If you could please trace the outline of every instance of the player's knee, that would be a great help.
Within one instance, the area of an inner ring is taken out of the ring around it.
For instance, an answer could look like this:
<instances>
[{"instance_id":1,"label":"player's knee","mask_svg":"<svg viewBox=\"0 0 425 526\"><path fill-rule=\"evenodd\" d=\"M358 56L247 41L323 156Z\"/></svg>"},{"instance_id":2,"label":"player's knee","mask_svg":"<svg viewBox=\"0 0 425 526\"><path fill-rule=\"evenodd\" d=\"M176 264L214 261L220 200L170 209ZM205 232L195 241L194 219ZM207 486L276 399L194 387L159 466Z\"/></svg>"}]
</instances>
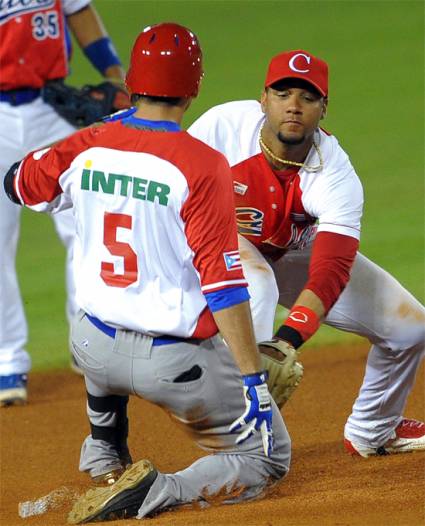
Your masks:
<instances>
[{"instance_id":1,"label":"player's knee","mask_svg":"<svg viewBox=\"0 0 425 526\"><path fill-rule=\"evenodd\" d=\"M257 265L255 274L251 273L247 277L249 288L248 288L251 298L252 307L257 306L259 309L263 307L273 305L273 312L277 305L279 297L279 292L273 271L268 265L266 266Z\"/></svg>"},{"instance_id":2,"label":"player's knee","mask_svg":"<svg viewBox=\"0 0 425 526\"><path fill-rule=\"evenodd\" d=\"M272 463L268 465L269 474L273 480L278 481L284 478L289 473L291 460L291 444L289 439L285 444L280 447L275 447L274 451L272 452L271 457Z\"/></svg>"},{"instance_id":3,"label":"player's knee","mask_svg":"<svg viewBox=\"0 0 425 526\"><path fill-rule=\"evenodd\" d=\"M387 325L387 343L388 347L394 350L403 350L412 348L418 346L425 346L425 308L418 302L401 303L397 311L395 317L390 320Z\"/></svg>"},{"instance_id":4,"label":"player's knee","mask_svg":"<svg viewBox=\"0 0 425 526\"><path fill-rule=\"evenodd\" d=\"M256 280L252 287L250 283L248 290L251 298L250 301L252 316L257 342L267 340L271 338L273 333L273 327L275 314L278 301L278 290L273 276L273 279Z\"/></svg>"},{"instance_id":5,"label":"player's knee","mask_svg":"<svg viewBox=\"0 0 425 526\"><path fill-rule=\"evenodd\" d=\"M425 326L417 324L417 325L406 324L394 329L388 342L389 347L394 350L404 350L416 347L420 348L425 346Z\"/></svg>"},{"instance_id":6,"label":"player's knee","mask_svg":"<svg viewBox=\"0 0 425 526\"><path fill-rule=\"evenodd\" d=\"M290 469L291 457L291 439L282 418L279 410L273 401L273 422L274 448L270 457L271 463L268 463L268 469L270 469L270 474L276 481L286 476Z\"/></svg>"}]
</instances>

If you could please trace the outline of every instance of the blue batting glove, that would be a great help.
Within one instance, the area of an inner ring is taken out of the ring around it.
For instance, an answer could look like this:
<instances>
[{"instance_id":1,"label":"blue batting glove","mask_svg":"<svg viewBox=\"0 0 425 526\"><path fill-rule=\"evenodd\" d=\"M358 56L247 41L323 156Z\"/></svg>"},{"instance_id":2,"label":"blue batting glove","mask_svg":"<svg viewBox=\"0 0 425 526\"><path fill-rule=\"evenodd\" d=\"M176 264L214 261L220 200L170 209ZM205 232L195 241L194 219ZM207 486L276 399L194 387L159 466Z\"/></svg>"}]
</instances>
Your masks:
<instances>
[{"instance_id":1,"label":"blue batting glove","mask_svg":"<svg viewBox=\"0 0 425 526\"><path fill-rule=\"evenodd\" d=\"M246 405L246 409L242 416L235 420L229 428L230 432L234 432L240 429L244 425L249 425L237 438L236 443L239 444L251 437L256 431L260 431L262 439L264 452L266 456L270 456L273 449L272 413L271 398L266 382L267 378L267 371L247 375L243 376L244 390L244 396Z\"/></svg>"}]
</instances>

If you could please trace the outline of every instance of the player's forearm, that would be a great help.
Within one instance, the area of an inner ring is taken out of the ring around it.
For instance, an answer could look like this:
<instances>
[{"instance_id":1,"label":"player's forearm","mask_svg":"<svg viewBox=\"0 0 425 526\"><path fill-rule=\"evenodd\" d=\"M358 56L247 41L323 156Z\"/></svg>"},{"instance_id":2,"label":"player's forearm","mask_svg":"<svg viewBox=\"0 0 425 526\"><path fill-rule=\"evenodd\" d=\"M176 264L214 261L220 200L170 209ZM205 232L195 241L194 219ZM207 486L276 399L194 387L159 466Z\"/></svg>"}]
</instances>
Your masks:
<instances>
[{"instance_id":1,"label":"player's forearm","mask_svg":"<svg viewBox=\"0 0 425 526\"><path fill-rule=\"evenodd\" d=\"M298 348L314 334L318 329L325 314L325 308L320 298L312 291L308 289L304 289L298 297L290 311L288 316L281 327L276 332L275 336L291 344L296 349Z\"/></svg>"},{"instance_id":2,"label":"player's forearm","mask_svg":"<svg viewBox=\"0 0 425 526\"><path fill-rule=\"evenodd\" d=\"M213 315L222 336L229 347L240 370L243 375L251 374L260 371L261 367L259 354L255 339L250 310L248 301L227 308L213 312Z\"/></svg>"},{"instance_id":3,"label":"player's forearm","mask_svg":"<svg viewBox=\"0 0 425 526\"><path fill-rule=\"evenodd\" d=\"M113 65L109 67L104 71L104 77L111 81L124 85L125 74L123 69L121 66L117 65Z\"/></svg>"},{"instance_id":4,"label":"player's forearm","mask_svg":"<svg viewBox=\"0 0 425 526\"><path fill-rule=\"evenodd\" d=\"M293 305L298 305L307 307L315 313L319 319L323 318L325 314L325 307L321 299L312 291L308 289L304 289L300 294Z\"/></svg>"},{"instance_id":5,"label":"player's forearm","mask_svg":"<svg viewBox=\"0 0 425 526\"><path fill-rule=\"evenodd\" d=\"M304 289L295 302L288 316L276 333L277 337L288 342L297 349L312 336L318 329L323 319L337 300L347 284L358 247L358 240L351 237L329 232L320 232L316 237L310 262L309 277Z\"/></svg>"},{"instance_id":6,"label":"player's forearm","mask_svg":"<svg viewBox=\"0 0 425 526\"><path fill-rule=\"evenodd\" d=\"M90 4L88 6L73 14L67 17L67 22L80 47L84 48L100 38L108 36L106 30L102 22L95 9Z\"/></svg>"},{"instance_id":7,"label":"player's forearm","mask_svg":"<svg viewBox=\"0 0 425 526\"><path fill-rule=\"evenodd\" d=\"M325 314L331 309L348 283L351 269L354 263L359 244L358 239L350 236L324 231L319 232L314 242L312 252L309 269L309 278L304 288L313 292L321 300Z\"/></svg>"},{"instance_id":8,"label":"player's forearm","mask_svg":"<svg viewBox=\"0 0 425 526\"><path fill-rule=\"evenodd\" d=\"M125 75L119 59L110 40L101 20L96 11L91 5L67 17L67 22L79 45L93 65L105 77L111 80L124 80Z\"/></svg>"}]
</instances>

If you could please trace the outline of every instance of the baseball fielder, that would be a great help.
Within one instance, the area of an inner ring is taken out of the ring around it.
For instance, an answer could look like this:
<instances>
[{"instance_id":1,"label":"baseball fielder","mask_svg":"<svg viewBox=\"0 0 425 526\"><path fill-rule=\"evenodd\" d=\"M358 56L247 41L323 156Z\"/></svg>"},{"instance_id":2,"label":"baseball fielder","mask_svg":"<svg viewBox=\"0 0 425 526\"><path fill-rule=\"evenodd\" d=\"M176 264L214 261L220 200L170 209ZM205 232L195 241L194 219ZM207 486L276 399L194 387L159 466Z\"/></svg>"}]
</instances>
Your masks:
<instances>
[{"instance_id":1,"label":"baseball fielder","mask_svg":"<svg viewBox=\"0 0 425 526\"><path fill-rule=\"evenodd\" d=\"M200 446L212 453L175 474L161 474L147 461L136 462L113 486L91 490L76 503L68 519L71 524L136 516L141 517L175 506L196 501L206 503L218 493L229 503L257 497L289 471L290 441L281 416L267 389L250 317L247 288L239 256L230 167L222 155L179 129L183 114L197 94L202 74L201 50L195 34L178 24L162 24L144 29L134 44L127 83L135 108L115 116L112 121L82 130L52 148L37 151L11 167L4 182L9 198L38 211L58 211L73 206L76 222L75 258L76 298L81 309L73 322L72 337L75 356L85 375L88 394L88 413L93 432L85 441L79 467L95 475L108 459L114 446L106 428L117 424L116 411L107 412L114 400L133 393L164 407L180 425L187 429ZM104 436L92 434L103 428ZM237 439L232 433L242 429ZM218 329L229 346L225 346Z\"/></svg>"},{"instance_id":2,"label":"baseball fielder","mask_svg":"<svg viewBox=\"0 0 425 526\"><path fill-rule=\"evenodd\" d=\"M0 2L0 62L1 66L0 83L0 148L2 153L0 161L0 172L3 176L12 163L20 159L30 151L63 138L75 131L74 127L58 115L54 109L43 101L42 90L47 82L67 77L70 42L67 26L71 29L81 47L96 68L107 78L124 78L120 62L89 0L16 0ZM1 188L0 193L0 316L0 406L25 402L27 398L26 381L31 362L25 347L27 340L27 327L16 275L15 260L19 228L20 210L9 201ZM67 314L69 319L76 312L74 282L71 270L74 232L72 213L68 210L54 216L56 229L67 250L66 274L67 278Z\"/></svg>"},{"instance_id":3,"label":"baseball fielder","mask_svg":"<svg viewBox=\"0 0 425 526\"><path fill-rule=\"evenodd\" d=\"M230 102L210 109L190 127L189 132L224 154L232 167L241 259L248 282L257 342L271 339L277 302L290 309L289 315L275 335L274 343L298 348L315 333L321 323L364 336L372 342L363 385L345 427L345 444L348 452L365 456L425 449L425 424L402 417L407 397L413 386L416 371L424 355L425 315L423 306L391 276L357 251L363 202L362 186L348 157L335 137L319 127L319 122L326 115L328 90L328 68L325 62L302 49L278 54L270 62L261 101Z\"/></svg>"}]
</instances>

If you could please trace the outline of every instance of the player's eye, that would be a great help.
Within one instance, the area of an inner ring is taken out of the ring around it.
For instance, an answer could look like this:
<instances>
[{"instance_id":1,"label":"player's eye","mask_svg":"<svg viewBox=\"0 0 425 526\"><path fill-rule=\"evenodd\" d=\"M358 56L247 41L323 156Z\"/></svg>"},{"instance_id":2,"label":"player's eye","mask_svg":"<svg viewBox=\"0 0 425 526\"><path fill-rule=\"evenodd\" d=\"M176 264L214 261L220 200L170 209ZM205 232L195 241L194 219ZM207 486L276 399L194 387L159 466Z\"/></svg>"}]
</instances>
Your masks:
<instances>
[{"instance_id":1,"label":"player's eye","mask_svg":"<svg viewBox=\"0 0 425 526\"><path fill-rule=\"evenodd\" d=\"M316 95L309 93L311 92L304 92L303 95L304 100L308 101L309 102L315 102L320 97L314 96Z\"/></svg>"}]
</instances>

